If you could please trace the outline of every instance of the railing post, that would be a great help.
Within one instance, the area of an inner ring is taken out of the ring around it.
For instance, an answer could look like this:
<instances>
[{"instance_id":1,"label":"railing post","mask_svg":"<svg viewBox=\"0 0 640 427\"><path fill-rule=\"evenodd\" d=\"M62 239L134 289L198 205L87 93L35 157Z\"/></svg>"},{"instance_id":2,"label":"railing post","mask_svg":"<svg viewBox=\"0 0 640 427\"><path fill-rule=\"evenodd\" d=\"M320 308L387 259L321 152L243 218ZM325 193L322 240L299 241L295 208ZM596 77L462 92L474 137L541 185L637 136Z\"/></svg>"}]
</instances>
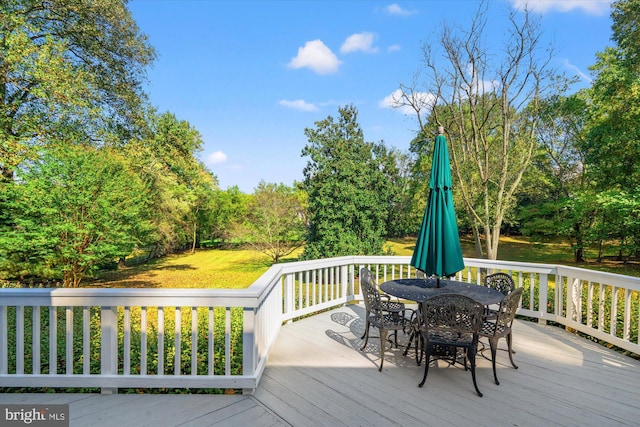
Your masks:
<instances>
[{"instance_id":1,"label":"railing post","mask_svg":"<svg viewBox=\"0 0 640 427\"><path fill-rule=\"evenodd\" d=\"M256 311L260 308L249 308L245 307L243 311L243 352L242 375L251 377L255 376L257 357L261 351L259 347L264 343L258 343L258 336L256 332L258 325L256 325L257 318ZM243 394L248 395L252 395L256 389L243 389Z\"/></svg>"},{"instance_id":2,"label":"railing post","mask_svg":"<svg viewBox=\"0 0 640 427\"><path fill-rule=\"evenodd\" d=\"M101 307L101 375L113 375L117 374L117 324L117 307ZM101 387L101 394L117 394L117 387Z\"/></svg>"},{"instance_id":3,"label":"railing post","mask_svg":"<svg viewBox=\"0 0 640 427\"><path fill-rule=\"evenodd\" d=\"M295 275L291 273L285 275L284 282L284 314L290 313L294 311L294 283ZM288 320L284 323L288 323L292 320Z\"/></svg>"}]
</instances>

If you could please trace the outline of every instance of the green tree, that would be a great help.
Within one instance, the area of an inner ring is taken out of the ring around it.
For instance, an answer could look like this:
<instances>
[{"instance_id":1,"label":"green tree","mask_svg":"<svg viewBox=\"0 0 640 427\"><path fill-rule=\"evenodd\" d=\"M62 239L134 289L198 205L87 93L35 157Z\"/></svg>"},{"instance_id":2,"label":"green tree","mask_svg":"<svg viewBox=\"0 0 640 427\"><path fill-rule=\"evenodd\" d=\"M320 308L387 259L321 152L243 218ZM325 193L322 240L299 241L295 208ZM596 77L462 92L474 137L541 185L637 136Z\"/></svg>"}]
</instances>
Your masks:
<instances>
[{"instance_id":1,"label":"green tree","mask_svg":"<svg viewBox=\"0 0 640 427\"><path fill-rule=\"evenodd\" d=\"M142 88L144 69L155 57L155 53L139 30L122 0L58 0L48 1L26 0L5 0L0 3L0 180L11 181L14 173L24 160L36 156L39 148L54 140L109 142L114 135L125 136L133 134L140 126L139 113L145 109Z\"/></svg>"},{"instance_id":2,"label":"green tree","mask_svg":"<svg viewBox=\"0 0 640 427\"><path fill-rule=\"evenodd\" d=\"M151 207L148 215L155 233L149 234L147 243L151 248L149 256L154 257L189 247L195 248L199 220L205 221L207 211L214 208L210 204L214 199L214 192L217 184L215 178L196 157L203 144L200 133L186 121L177 119L174 114L168 112L150 117L150 135L144 139L131 141L124 148L128 154L132 166L144 181L146 189L145 193Z\"/></svg>"},{"instance_id":3,"label":"green tree","mask_svg":"<svg viewBox=\"0 0 640 427\"><path fill-rule=\"evenodd\" d=\"M269 256L274 263L278 263L281 258L290 254L303 245L306 230L305 223L305 213L301 198L294 187L290 187L283 184L267 183L261 181L253 194L245 218L236 228L237 235L257 250Z\"/></svg>"},{"instance_id":4,"label":"green tree","mask_svg":"<svg viewBox=\"0 0 640 427\"><path fill-rule=\"evenodd\" d=\"M77 287L84 278L95 273L99 266L115 261L131 252L149 225L141 219L145 208L142 184L138 178L127 166L123 158L107 148L99 149L72 144L44 150L37 160L21 167L18 183L4 183L0 186L2 209L11 213L0 234L0 269L17 278L32 275L47 278L62 279L64 287Z\"/></svg>"},{"instance_id":5,"label":"green tree","mask_svg":"<svg viewBox=\"0 0 640 427\"><path fill-rule=\"evenodd\" d=\"M386 233L385 223L388 217L388 183L383 171L386 160L379 156L386 151L378 144L365 142L362 131L357 121L357 109L351 105L339 108L340 115L337 121L330 116L323 120L316 122L316 128L304 129L308 142L301 154L309 157L304 173L303 189L308 193L309 213L309 225L306 246L302 257L310 259L348 255L358 255L379 254L383 252L384 237Z\"/></svg>"},{"instance_id":6,"label":"green tree","mask_svg":"<svg viewBox=\"0 0 640 427\"><path fill-rule=\"evenodd\" d=\"M595 227L600 227L599 237L605 241L616 241L620 252L637 252L640 248L639 220L634 201L640 199L640 132L637 124L640 120L640 0L620 0L612 3L612 39L616 44L597 54L597 62L591 69L594 74L593 84L589 91L590 107L586 123L587 135L584 142L585 160L590 169L589 176L598 192L600 215Z\"/></svg>"},{"instance_id":7,"label":"green tree","mask_svg":"<svg viewBox=\"0 0 640 427\"><path fill-rule=\"evenodd\" d=\"M249 204L251 199L250 195L241 192L237 186L233 186L225 190L216 190L213 196L212 209L209 214L208 231L209 239L213 242L218 242L223 244L228 243L233 239L233 231L237 225L246 215L249 209Z\"/></svg>"},{"instance_id":8,"label":"green tree","mask_svg":"<svg viewBox=\"0 0 640 427\"><path fill-rule=\"evenodd\" d=\"M416 195L414 183L412 178L413 160L408 154L396 149L386 150L385 146L379 146L383 150L380 154L380 157L383 162L382 172L385 174L387 186L386 190L388 210L388 217L386 221L386 232L387 237L403 237L414 234L418 231L422 214L425 210L420 211L416 207Z\"/></svg>"},{"instance_id":9,"label":"green tree","mask_svg":"<svg viewBox=\"0 0 640 427\"><path fill-rule=\"evenodd\" d=\"M400 85L401 94L396 100L397 107L409 107L415 111L421 132L428 139L435 139L435 131L439 125L444 127L449 145L454 183L454 194L462 199L461 207L465 210L475 238L477 255L483 256L482 239L488 259L496 259L502 225L515 209L515 198L523 176L530 164L536 147L535 130L537 123L538 101L548 90L547 84L553 84L552 71L547 66L551 53L546 56L539 55L539 26L528 11L510 13L505 31L508 35L504 46L488 46L487 29L496 30L496 26L487 24L488 2L483 2L467 30L444 25L437 43L424 44L424 82L415 82L411 85ZM427 87L427 93L417 87ZM431 155L425 151L419 155Z\"/></svg>"},{"instance_id":10,"label":"green tree","mask_svg":"<svg viewBox=\"0 0 640 427\"><path fill-rule=\"evenodd\" d=\"M568 241L573 249L575 262L585 262L585 249L590 242L587 236L591 234L589 229L593 224L595 211L594 190L588 177L588 169L583 148L585 135L584 126L589 109L585 90L569 96L554 95L540 102L539 122L536 133L539 144L539 150L523 180L524 184L519 199L519 218L522 222L521 231L535 239L545 239L559 236Z\"/></svg>"},{"instance_id":11,"label":"green tree","mask_svg":"<svg viewBox=\"0 0 640 427\"><path fill-rule=\"evenodd\" d=\"M637 125L640 118L640 0L623 0L612 3L612 40L617 44L597 54L597 62L591 69L595 75L589 95L592 103L587 123L589 134L585 141L586 153L586 161L591 164L593 175L602 188L609 188L614 185L625 187L635 186L640 177L640 130Z\"/></svg>"}]
</instances>

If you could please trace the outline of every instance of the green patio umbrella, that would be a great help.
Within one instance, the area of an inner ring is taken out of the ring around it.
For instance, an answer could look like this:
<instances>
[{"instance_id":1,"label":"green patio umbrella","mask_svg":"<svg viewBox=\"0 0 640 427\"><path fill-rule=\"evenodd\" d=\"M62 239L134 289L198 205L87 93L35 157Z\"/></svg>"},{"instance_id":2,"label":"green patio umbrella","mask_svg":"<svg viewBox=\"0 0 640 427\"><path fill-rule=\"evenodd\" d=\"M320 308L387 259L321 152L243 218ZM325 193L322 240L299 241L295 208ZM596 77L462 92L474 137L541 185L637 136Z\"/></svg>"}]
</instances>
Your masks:
<instances>
[{"instance_id":1,"label":"green patio umbrella","mask_svg":"<svg viewBox=\"0 0 640 427\"><path fill-rule=\"evenodd\" d=\"M452 183L450 164L446 138L443 134L443 129L439 127L439 134L436 138L434 148L430 181L430 190L424 215L410 264L425 273L427 277L434 275L438 278L451 276L464 268L464 263L461 250L451 187Z\"/></svg>"}]
</instances>

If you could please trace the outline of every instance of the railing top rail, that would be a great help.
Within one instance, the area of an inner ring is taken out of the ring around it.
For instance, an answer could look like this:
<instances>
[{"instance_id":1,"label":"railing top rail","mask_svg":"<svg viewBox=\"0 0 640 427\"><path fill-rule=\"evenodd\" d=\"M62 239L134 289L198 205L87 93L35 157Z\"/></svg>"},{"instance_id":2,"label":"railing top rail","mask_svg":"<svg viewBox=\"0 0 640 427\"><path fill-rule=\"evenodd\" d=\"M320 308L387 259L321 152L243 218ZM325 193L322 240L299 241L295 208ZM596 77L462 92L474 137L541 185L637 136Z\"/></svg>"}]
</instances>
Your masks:
<instances>
[{"instance_id":1,"label":"railing top rail","mask_svg":"<svg viewBox=\"0 0 640 427\"><path fill-rule=\"evenodd\" d=\"M470 266L474 266L506 270L516 270L536 273L551 274L555 274L558 266L552 264L532 263L513 261L492 260L472 258L464 258L465 265Z\"/></svg>"},{"instance_id":2,"label":"railing top rail","mask_svg":"<svg viewBox=\"0 0 640 427\"><path fill-rule=\"evenodd\" d=\"M142 306L230 306L256 307L258 303L259 294L252 289L174 289L113 288L104 289L84 288L31 288L27 289L19 288L0 289L0 306L26 305L41 306L121 306L125 305Z\"/></svg>"},{"instance_id":3,"label":"railing top rail","mask_svg":"<svg viewBox=\"0 0 640 427\"><path fill-rule=\"evenodd\" d=\"M619 286L623 286L632 290L640 291L640 278L631 276L585 269L576 267L563 266L559 265L557 268L558 274L567 277L572 277L597 283L607 284L614 283Z\"/></svg>"},{"instance_id":4,"label":"railing top rail","mask_svg":"<svg viewBox=\"0 0 640 427\"><path fill-rule=\"evenodd\" d=\"M26 305L24 299L29 298L29 305L96 305L101 306L118 305L159 306L184 305L204 306L218 305L256 307L285 275L317 269L345 266L355 264L409 264L410 256L345 256L318 260L300 261L273 265L250 286L242 289L217 289L183 288L176 289L120 288L12 288L0 289L0 306ZM465 258L465 264L470 267L518 271L545 274L557 274L574 277L599 283L612 283L634 290L640 290L640 278L568 266L470 258Z\"/></svg>"}]
</instances>

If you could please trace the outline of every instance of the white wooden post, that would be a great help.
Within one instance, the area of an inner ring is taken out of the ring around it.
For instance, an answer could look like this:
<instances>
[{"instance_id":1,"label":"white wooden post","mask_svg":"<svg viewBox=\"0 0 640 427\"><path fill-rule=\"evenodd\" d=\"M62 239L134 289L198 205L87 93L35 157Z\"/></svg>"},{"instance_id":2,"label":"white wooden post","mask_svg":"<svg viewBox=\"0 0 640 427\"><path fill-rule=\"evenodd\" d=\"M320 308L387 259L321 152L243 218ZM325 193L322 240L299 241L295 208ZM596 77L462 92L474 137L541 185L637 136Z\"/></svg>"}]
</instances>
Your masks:
<instances>
[{"instance_id":1,"label":"white wooden post","mask_svg":"<svg viewBox=\"0 0 640 427\"><path fill-rule=\"evenodd\" d=\"M117 370L117 311L116 307L101 307L101 375L117 375ZM117 387L101 387L101 394L117 394Z\"/></svg>"},{"instance_id":2,"label":"white wooden post","mask_svg":"<svg viewBox=\"0 0 640 427\"><path fill-rule=\"evenodd\" d=\"M284 310L285 314L290 313L294 310L294 290L295 274L286 274L284 280ZM289 319L286 323L292 322Z\"/></svg>"},{"instance_id":3,"label":"white wooden post","mask_svg":"<svg viewBox=\"0 0 640 427\"><path fill-rule=\"evenodd\" d=\"M548 297L548 274L540 274L539 295L539 303L538 307L540 315L538 322L543 325L546 325ZM534 284L532 280L531 285L533 288ZM557 274L555 278L559 277Z\"/></svg>"},{"instance_id":4,"label":"white wooden post","mask_svg":"<svg viewBox=\"0 0 640 427\"><path fill-rule=\"evenodd\" d=\"M245 307L243 311L243 367L242 376L253 376L255 372L257 360L257 356L261 353L258 347L258 340L256 336L256 329L259 325L256 325L257 318L256 311L259 308L249 308ZM255 389L243 389L243 394L251 395L254 393ZM289 275L286 277L291 277L294 275Z\"/></svg>"}]
</instances>

